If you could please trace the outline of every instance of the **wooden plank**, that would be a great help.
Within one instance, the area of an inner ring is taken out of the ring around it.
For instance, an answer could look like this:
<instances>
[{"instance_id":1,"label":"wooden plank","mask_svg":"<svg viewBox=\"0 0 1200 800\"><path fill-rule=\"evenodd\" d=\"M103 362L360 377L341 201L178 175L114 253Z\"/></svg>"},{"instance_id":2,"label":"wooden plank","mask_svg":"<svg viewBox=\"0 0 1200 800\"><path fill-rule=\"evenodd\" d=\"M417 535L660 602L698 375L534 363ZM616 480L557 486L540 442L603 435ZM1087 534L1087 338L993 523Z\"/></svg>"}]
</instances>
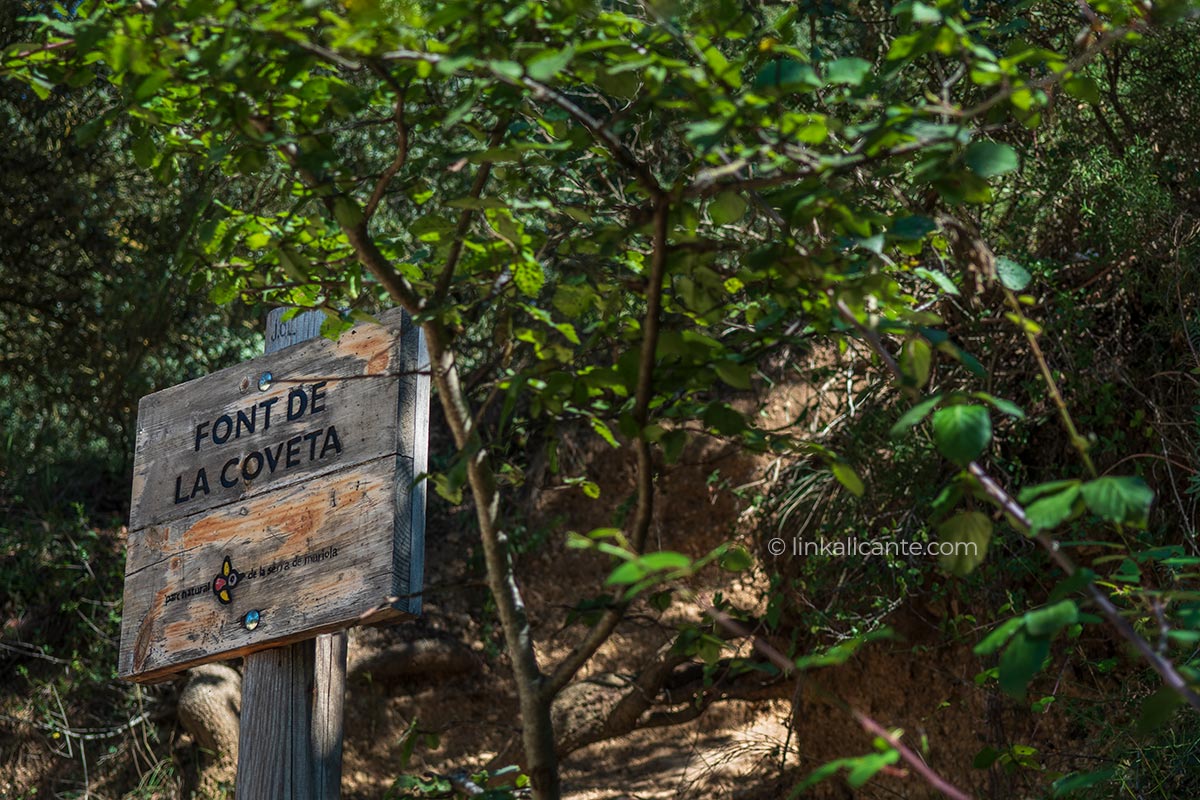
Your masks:
<instances>
[{"instance_id":1,"label":"wooden plank","mask_svg":"<svg viewBox=\"0 0 1200 800\"><path fill-rule=\"evenodd\" d=\"M277 308L269 311L265 324L264 354L268 355L290 346L321 337L321 326L327 318L323 311L303 311L285 320L289 309Z\"/></svg>"},{"instance_id":2,"label":"wooden plank","mask_svg":"<svg viewBox=\"0 0 1200 800\"><path fill-rule=\"evenodd\" d=\"M309 691L314 679L313 650L311 643L257 652L244 670L236 797L266 800L332 800L314 793L314 773L309 741L312 719Z\"/></svg>"},{"instance_id":3,"label":"wooden plank","mask_svg":"<svg viewBox=\"0 0 1200 800\"><path fill-rule=\"evenodd\" d=\"M426 498L426 481L413 482L427 471L430 382L430 364L423 331L416 324L403 327L401 346L401 362L412 366L401 375L398 390L399 413L397 434L399 443L398 452L412 457L399 461L397 481L407 498L407 506L397 510L395 539L397 543L395 571L397 576L407 575L407 580L397 583L398 606L417 616L421 612L424 565L424 541Z\"/></svg>"},{"instance_id":4,"label":"wooden plank","mask_svg":"<svg viewBox=\"0 0 1200 800\"><path fill-rule=\"evenodd\" d=\"M315 640L314 671L310 748L313 762L315 796L321 800L336 800L340 795L343 747L343 712L348 642L344 631L320 636Z\"/></svg>"},{"instance_id":5,"label":"wooden plank","mask_svg":"<svg viewBox=\"0 0 1200 800\"><path fill-rule=\"evenodd\" d=\"M386 325L366 324L353 327L335 343L325 339L313 340L150 395L140 400L131 507L130 528L135 530L197 513L390 454L411 454L412 441L400 445L397 415L403 366L400 339L401 315L384 315Z\"/></svg>"},{"instance_id":6,"label":"wooden plank","mask_svg":"<svg viewBox=\"0 0 1200 800\"><path fill-rule=\"evenodd\" d=\"M402 487L395 481L397 456L390 456L336 473L318 483L302 484L131 533L126 579L119 675L132 680L152 680L195 664L245 653L339 627L402 616L389 599L409 592L409 575L394 572L395 541L386 534L365 536L362 531L392 531Z\"/></svg>"}]
</instances>

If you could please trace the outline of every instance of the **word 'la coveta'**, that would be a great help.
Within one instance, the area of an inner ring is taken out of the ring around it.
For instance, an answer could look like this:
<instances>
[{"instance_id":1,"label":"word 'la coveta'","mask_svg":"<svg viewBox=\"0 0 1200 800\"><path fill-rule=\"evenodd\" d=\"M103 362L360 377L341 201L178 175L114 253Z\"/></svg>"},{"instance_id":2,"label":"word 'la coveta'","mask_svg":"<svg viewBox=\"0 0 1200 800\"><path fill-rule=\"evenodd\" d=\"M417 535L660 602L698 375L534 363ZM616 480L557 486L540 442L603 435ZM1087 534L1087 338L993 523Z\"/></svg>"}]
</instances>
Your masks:
<instances>
[{"instance_id":1,"label":"word 'la coveta'","mask_svg":"<svg viewBox=\"0 0 1200 800\"><path fill-rule=\"evenodd\" d=\"M207 467L200 467L192 479L185 482L185 475L176 476L174 502L178 505L211 493L213 481L225 488L233 488L241 482L252 481L265 474L270 475L342 453L342 446L335 425L308 430L279 440L272 444L226 460L218 467L214 465L211 479ZM223 413L214 420L202 422L195 427L193 445L194 451L225 445L246 435L269 431L273 423L278 428L324 412L326 408L325 381L320 381L308 388L300 387L290 390L285 398L280 396L267 399L238 410L232 415Z\"/></svg>"}]
</instances>

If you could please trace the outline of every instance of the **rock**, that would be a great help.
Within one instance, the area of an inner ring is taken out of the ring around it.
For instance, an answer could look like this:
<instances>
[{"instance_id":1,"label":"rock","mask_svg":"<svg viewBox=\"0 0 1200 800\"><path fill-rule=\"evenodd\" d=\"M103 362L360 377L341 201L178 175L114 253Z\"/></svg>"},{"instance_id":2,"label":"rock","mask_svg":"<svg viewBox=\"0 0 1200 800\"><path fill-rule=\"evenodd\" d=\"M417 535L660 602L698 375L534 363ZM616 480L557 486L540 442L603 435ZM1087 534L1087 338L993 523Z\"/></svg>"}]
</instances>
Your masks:
<instances>
[{"instance_id":1,"label":"rock","mask_svg":"<svg viewBox=\"0 0 1200 800\"><path fill-rule=\"evenodd\" d=\"M207 664L189 670L187 682L179 696L177 711L179 721L205 753L199 784L199 797L222 796L222 785L232 787L235 781L238 750L241 688L241 676L235 669L222 664Z\"/></svg>"}]
</instances>

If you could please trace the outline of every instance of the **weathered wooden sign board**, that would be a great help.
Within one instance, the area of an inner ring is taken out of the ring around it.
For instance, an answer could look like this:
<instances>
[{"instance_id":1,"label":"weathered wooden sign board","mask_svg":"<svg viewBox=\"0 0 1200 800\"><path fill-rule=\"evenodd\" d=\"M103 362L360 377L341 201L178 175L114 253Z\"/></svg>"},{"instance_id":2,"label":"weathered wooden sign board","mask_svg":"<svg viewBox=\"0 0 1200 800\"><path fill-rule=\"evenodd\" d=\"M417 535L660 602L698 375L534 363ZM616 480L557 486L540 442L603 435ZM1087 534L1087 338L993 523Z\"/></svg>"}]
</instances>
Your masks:
<instances>
[{"instance_id":1,"label":"weathered wooden sign board","mask_svg":"<svg viewBox=\"0 0 1200 800\"><path fill-rule=\"evenodd\" d=\"M337 342L314 339L148 396L139 405L119 663L120 677L147 683L201 663L237 656L349 626L399 619L418 613L423 568L424 482L413 483L426 469L428 390L428 362L420 329L397 310L346 332ZM286 336L287 324L268 335Z\"/></svg>"}]
</instances>

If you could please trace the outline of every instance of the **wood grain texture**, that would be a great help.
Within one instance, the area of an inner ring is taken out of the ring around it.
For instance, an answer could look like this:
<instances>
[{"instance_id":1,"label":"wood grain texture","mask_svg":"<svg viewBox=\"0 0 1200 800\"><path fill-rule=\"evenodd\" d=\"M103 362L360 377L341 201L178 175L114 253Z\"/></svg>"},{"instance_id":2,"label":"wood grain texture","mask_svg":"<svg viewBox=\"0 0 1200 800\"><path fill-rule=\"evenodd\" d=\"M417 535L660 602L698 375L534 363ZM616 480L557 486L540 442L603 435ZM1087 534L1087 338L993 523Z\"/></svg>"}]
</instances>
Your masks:
<instances>
[{"instance_id":1,"label":"wood grain texture","mask_svg":"<svg viewBox=\"0 0 1200 800\"><path fill-rule=\"evenodd\" d=\"M134 530L221 506L392 453L412 453L399 442L398 414L401 372L405 372L400 351L400 315L384 315L385 325L369 324L355 326L335 343L325 339L312 340L144 397L139 404L130 522ZM258 388L263 374L272 376L267 390ZM336 429L336 446L327 433L330 427ZM314 391L320 410L314 413Z\"/></svg>"},{"instance_id":2,"label":"wood grain texture","mask_svg":"<svg viewBox=\"0 0 1200 800\"><path fill-rule=\"evenodd\" d=\"M350 626L401 592L393 566L395 543L392 537L399 488L395 480L397 457L391 456L340 472L317 483L295 486L219 509L132 533L127 570L119 675L143 681L208 660L219 654L245 653L322 630ZM230 603L219 601L214 585L228 556L238 584L227 590ZM260 614L256 628L245 625L246 615L254 610Z\"/></svg>"},{"instance_id":3,"label":"wood grain texture","mask_svg":"<svg viewBox=\"0 0 1200 800\"><path fill-rule=\"evenodd\" d=\"M259 652L246 662L242 681L243 691L236 797L260 800L316 800L310 740L312 719L311 695L314 679L314 649L310 643Z\"/></svg>"},{"instance_id":4,"label":"wood grain texture","mask_svg":"<svg viewBox=\"0 0 1200 800\"><path fill-rule=\"evenodd\" d=\"M312 800L336 800L340 799L341 761L347 644L346 632L342 630L285 646L285 652L263 651L247 654L243 669L245 674L254 676L249 682L251 690L243 694L243 707L251 710L255 724L243 727L242 749L247 752L248 772L236 788L243 797L270 787L280 787L293 800L307 800L306 786L300 781L289 783L287 772L304 763L311 769ZM319 312L305 312L284 324L283 309L277 309L268 316L266 352L270 353L296 341L317 336L325 315ZM288 722L302 722L306 712L309 724L307 741ZM313 679L311 688L305 681L311 661ZM275 687L273 691L261 692L258 687ZM295 663L303 666L298 671L291 668Z\"/></svg>"},{"instance_id":5,"label":"wood grain texture","mask_svg":"<svg viewBox=\"0 0 1200 800\"><path fill-rule=\"evenodd\" d=\"M197 664L248 653L354 625L401 618L419 612L424 550L424 482L412 482L425 471L429 383L420 329L399 313L388 313L379 325L357 326L336 342L307 342L144 398L141 405L118 674L127 680L155 681ZM274 399L277 408L297 385L319 401L318 413L296 420L195 447L197 420L233 419L251 403ZM210 490L180 503L161 499L164 486L174 495L174 472L218 464ZM277 465L277 472L223 487L219 480L221 465L248 458ZM337 427L339 450L321 456L322 438L298 439L301 432ZM259 393L258 374L272 372L272 386ZM248 624L250 612L257 612L257 625ZM227 557L231 574L222 574Z\"/></svg>"},{"instance_id":6,"label":"wood grain texture","mask_svg":"<svg viewBox=\"0 0 1200 800\"><path fill-rule=\"evenodd\" d=\"M321 800L335 800L340 797L343 747L343 720L348 642L344 632L319 636L315 641L314 676L310 749L313 763L315 796Z\"/></svg>"},{"instance_id":7,"label":"wood grain texture","mask_svg":"<svg viewBox=\"0 0 1200 800\"><path fill-rule=\"evenodd\" d=\"M429 360L423 332L418 326L408 325L403 328L401 347L402 363L415 365L401 376L398 397L399 405L398 426L399 452L412 455L399 463L397 480L401 488L400 495L405 505L397 508L395 539L399 544L395 552L397 577L407 575L407 581L397 585L398 606L415 615L421 613L424 566L424 541L426 498L426 480L413 483L418 476L425 475L427 468L430 389Z\"/></svg>"}]
</instances>

